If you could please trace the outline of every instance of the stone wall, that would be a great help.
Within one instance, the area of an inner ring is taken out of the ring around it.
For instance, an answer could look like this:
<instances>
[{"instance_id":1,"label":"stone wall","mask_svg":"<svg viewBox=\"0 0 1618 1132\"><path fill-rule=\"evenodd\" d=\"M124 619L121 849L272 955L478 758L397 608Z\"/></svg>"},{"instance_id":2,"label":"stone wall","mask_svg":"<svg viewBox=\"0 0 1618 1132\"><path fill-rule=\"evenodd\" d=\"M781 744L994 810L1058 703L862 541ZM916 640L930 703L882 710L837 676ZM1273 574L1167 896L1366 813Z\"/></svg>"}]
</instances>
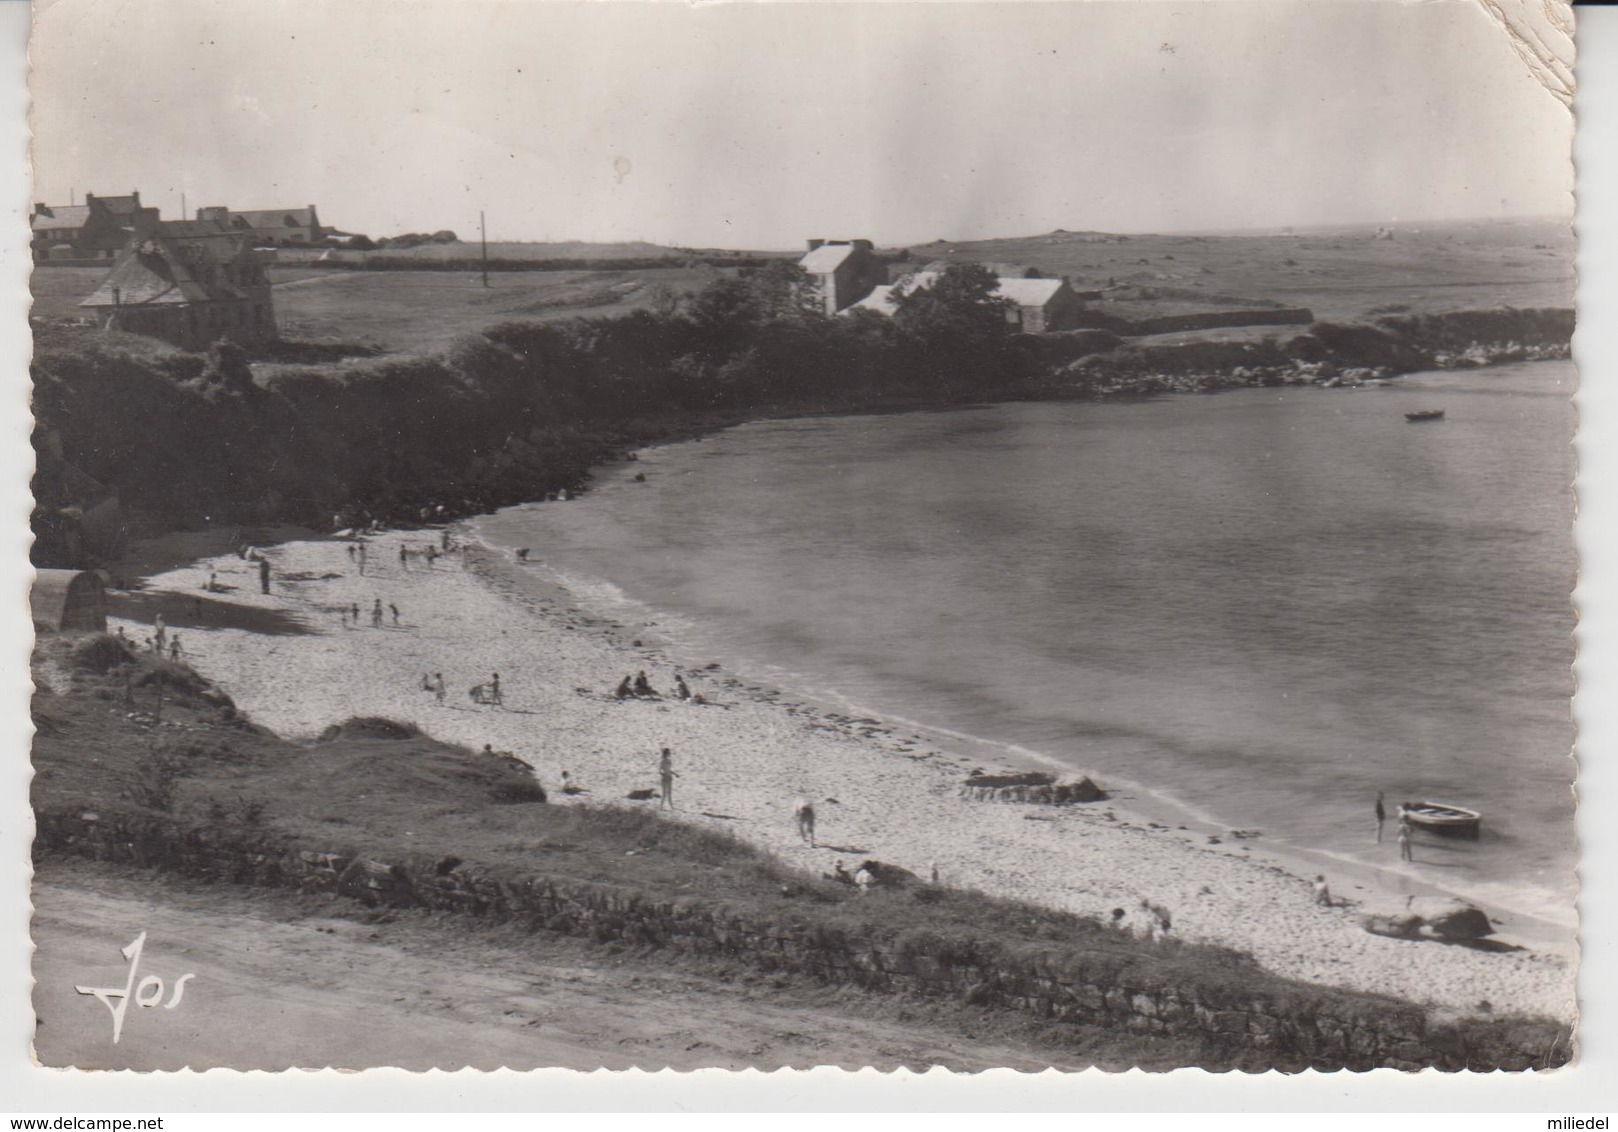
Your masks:
<instances>
[{"instance_id":1,"label":"stone wall","mask_svg":"<svg viewBox=\"0 0 1618 1132\"><path fill-rule=\"evenodd\" d=\"M1183 962L1153 963L1150 948L1086 951L1083 945L1013 954L995 943L913 930L889 940L856 939L844 931L805 921L766 922L708 902L649 900L621 889L536 876L501 875L445 860L388 862L302 847L268 833L218 831L188 826L154 814L37 812L36 851L66 853L234 883L346 895L371 906L420 908L504 922L616 944L745 963L763 972L790 972L829 982L1020 1012L1048 1021L1114 1028L1131 1033L1190 1038L1245 1067L1256 1062L1282 1069L1519 1069L1555 1067L1570 1059L1568 1029L1548 1021L1496 1020L1435 1021L1414 1004L1274 981L1274 992L1254 993L1262 979L1222 980L1217 970L1200 975Z\"/></svg>"}]
</instances>

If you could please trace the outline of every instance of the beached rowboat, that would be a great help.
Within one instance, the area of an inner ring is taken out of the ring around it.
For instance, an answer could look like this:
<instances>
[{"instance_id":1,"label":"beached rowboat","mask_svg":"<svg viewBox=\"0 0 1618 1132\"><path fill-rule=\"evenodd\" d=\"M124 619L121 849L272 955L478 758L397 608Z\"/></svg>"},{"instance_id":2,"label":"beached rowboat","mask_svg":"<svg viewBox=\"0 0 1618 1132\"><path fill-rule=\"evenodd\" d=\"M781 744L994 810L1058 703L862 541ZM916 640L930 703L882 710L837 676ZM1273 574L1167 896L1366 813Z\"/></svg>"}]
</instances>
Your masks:
<instances>
[{"instance_id":1,"label":"beached rowboat","mask_svg":"<svg viewBox=\"0 0 1618 1132\"><path fill-rule=\"evenodd\" d=\"M1407 421L1414 422L1434 421L1443 419L1446 411L1438 408L1437 410L1425 410L1410 412L1404 414Z\"/></svg>"},{"instance_id":2,"label":"beached rowboat","mask_svg":"<svg viewBox=\"0 0 1618 1132\"><path fill-rule=\"evenodd\" d=\"M1400 818L1412 825L1448 836L1476 839L1479 835L1481 815L1478 811L1448 804L1426 801L1404 802L1400 807Z\"/></svg>"}]
</instances>

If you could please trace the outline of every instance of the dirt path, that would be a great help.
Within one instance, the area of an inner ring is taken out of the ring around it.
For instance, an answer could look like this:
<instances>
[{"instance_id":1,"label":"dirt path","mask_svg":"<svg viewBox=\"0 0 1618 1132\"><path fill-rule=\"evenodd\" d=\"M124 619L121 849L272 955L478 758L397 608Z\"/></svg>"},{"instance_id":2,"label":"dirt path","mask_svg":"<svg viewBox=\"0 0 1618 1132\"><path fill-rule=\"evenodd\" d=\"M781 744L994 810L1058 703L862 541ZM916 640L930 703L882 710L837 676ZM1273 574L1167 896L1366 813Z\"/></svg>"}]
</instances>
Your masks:
<instances>
[{"instance_id":1,"label":"dirt path","mask_svg":"<svg viewBox=\"0 0 1618 1132\"><path fill-rule=\"evenodd\" d=\"M612 954L574 941L498 929L471 932L421 916L377 916L351 903L226 886L192 887L137 871L79 862L43 864L34 884L36 1056L43 1065L133 1069L337 1067L474 1068L770 1068L837 1064L852 1068L945 1065L953 1069L1083 1067L1053 1054L967 1038L937 1026L902 1020L905 1006L843 989L783 988L760 978L746 985ZM117 1045L108 1008L74 986L123 987L129 966L119 953L143 931L147 935L136 979L163 978L160 1002L171 1001L178 977L193 972L175 1009L129 1005Z\"/></svg>"}]
</instances>

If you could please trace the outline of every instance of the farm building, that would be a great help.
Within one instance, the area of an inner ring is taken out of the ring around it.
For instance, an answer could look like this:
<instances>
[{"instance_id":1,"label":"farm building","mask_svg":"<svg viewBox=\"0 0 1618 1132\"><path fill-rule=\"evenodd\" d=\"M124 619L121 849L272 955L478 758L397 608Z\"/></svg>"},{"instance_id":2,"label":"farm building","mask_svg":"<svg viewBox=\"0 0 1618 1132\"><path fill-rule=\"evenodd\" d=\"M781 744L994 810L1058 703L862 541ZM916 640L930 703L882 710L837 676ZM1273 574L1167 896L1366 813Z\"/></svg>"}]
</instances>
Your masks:
<instances>
[{"instance_id":1,"label":"farm building","mask_svg":"<svg viewBox=\"0 0 1618 1132\"><path fill-rule=\"evenodd\" d=\"M826 315L833 315L866 297L873 289L887 282L887 267L875 256L872 242L868 240L834 241L809 239L807 253L798 263L813 278L816 299Z\"/></svg>"},{"instance_id":2,"label":"farm building","mask_svg":"<svg viewBox=\"0 0 1618 1132\"><path fill-rule=\"evenodd\" d=\"M125 245L136 227L159 220L159 209L141 205L138 191L127 196L101 197L87 193L83 205L56 206L40 203L35 204L31 222L33 255L36 262L114 258Z\"/></svg>"},{"instance_id":3,"label":"farm building","mask_svg":"<svg viewBox=\"0 0 1618 1132\"><path fill-rule=\"evenodd\" d=\"M1011 300L1014 306L1007 311L1007 319L1023 333L1039 333L1071 329L1084 304L1067 279L1027 278L999 276L995 295ZM867 310L890 316L898 309L892 295L895 287L904 287L907 291L931 286L938 277L938 271L924 270L905 275L896 285L878 287L850 309Z\"/></svg>"},{"instance_id":4,"label":"farm building","mask_svg":"<svg viewBox=\"0 0 1618 1132\"><path fill-rule=\"evenodd\" d=\"M302 244L311 245L320 243L325 233L320 223L315 205L311 204L303 208L236 211L222 206L212 206L198 209L196 219L200 221L221 222L234 231L249 233L259 246L276 246Z\"/></svg>"},{"instance_id":5,"label":"farm building","mask_svg":"<svg viewBox=\"0 0 1618 1132\"><path fill-rule=\"evenodd\" d=\"M106 628L104 589L100 578L95 572L41 568L38 572L30 592L31 613L36 632L104 632Z\"/></svg>"},{"instance_id":6,"label":"farm building","mask_svg":"<svg viewBox=\"0 0 1618 1132\"><path fill-rule=\"evenodd\" d=\"M255 250L253 237L212 220L149 223L132 237L97 290L79 305L103 317L109 327L166 340L185 349L196 350L222 338L251 343L277 337L267 266L273 254Z\"/></svg>"}]
</instances>

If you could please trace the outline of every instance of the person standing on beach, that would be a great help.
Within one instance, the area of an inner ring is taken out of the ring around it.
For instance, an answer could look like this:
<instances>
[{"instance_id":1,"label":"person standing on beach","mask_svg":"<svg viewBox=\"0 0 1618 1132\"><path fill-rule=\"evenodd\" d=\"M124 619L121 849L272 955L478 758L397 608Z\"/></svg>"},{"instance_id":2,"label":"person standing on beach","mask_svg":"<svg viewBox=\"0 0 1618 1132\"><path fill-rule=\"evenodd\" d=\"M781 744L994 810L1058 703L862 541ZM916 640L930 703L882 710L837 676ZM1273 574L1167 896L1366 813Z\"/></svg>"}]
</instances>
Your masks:
<instances>
[{"instance_id":1,"label":"person standing on beach","mask_svg":"<svg viewBox=\"0 0 1618 1132\"><path fill-rule=\"evenodd\" d=\"M259 571L261 587L261 592L267 596L270 592L271 567L267 558L259 557Z\"/></svg>"},{"instance_id":2,"label":"person standing on beach","mask_svg":"<svg viewBox=\"0 0 1618 1132\"><path fill-rule=\"evenodd\" d=\"M160 655L164 650L166 645L167 631L163 616L160 612L154 617L154 650Z\"/></svg>"},{"instance_id":3,"label":"person standing on beach","mask_svg":"<svg viewBox=\"0 0 1618 1132\"><path fill-rule=\"evenodd\" d=\"M182 649L179 636L177 633L172 639L170 646L170 659L173 661L178 661L181 655Z\"/></svg>"},{"instance_id":4,"label":"person standing on beach","mask_svg":"<svg viewBox=\"0 0 1618 1132\"><path fill-rule=\"evenodd\" d=\"M1323 875L1317 875L1313 884L1313 899L1316 906L1333 907L1333 902L1327 882Z\"/></svg>"},{"instance_id":5,"label":"person standing on beach","mask_svg":"<svg viewBox=\"0 0 1618 1132\"><path fill-rule=\"evenodd\" d=\"M433 688L437 701L440 705L444 704L446 696L446 688L444 679L441 673L435 673L433 680Z\"/></svg>"},{"instance_id":6,"label":"person standing on beach","mask_svg":"<svg viewBox=\"0 0 1618 1132\"><path fill-rule=\"evenodd\" d=\"M689 701L691 698L691 693L687 685L682 676L677 675L675 682L675 691L677 698L683 701Z\"/></svg>"},{"instance_id":7,"label":"person standing on beach","mask_svg":"<svg viewBox=\"0 0 1618 1132\"><path fill-rule=\"evenodd\" d=\"M1379 845L1383 840L1383 836L1386 813L1384 802L1384 793L1379 791L1377 795L1374 808L1376 823L1376 840Z\"/></svg>"},{"instance_id":8,"label":"person standing on beach","mask_svg":"<svg viewBox=\"0 0 1618 1132\"><path fill-rule=\"evenodd\" d=\"M494 671L489 687L489 702L494 706L503 707L503 695L499 673Z\"/></svg>"},{"instance_id":9,"label":"person standing on beach","mask_svg":"<svg viewBox=\"0 0 1618 1132\"><path fill-rule=\"evenodd\" d=\"M802 797L799 801L794 813L795 820L800 837L810 848L816 848L815 831L815 812L812 802L806 797Z\"/></svg>"},{"instance_id":10,"label":"person standing on beach","mask_svg":"<svg viewBox=\"0 0 1618 1132\"><path fill-rule=\"evenodd\" d=\"M672 753L669 747L661 748L659 771L661 790L660 808L674 808L673 797L673 780L677 775L673 768Z\"/></svg>"},{"instance_id":11,"label":"person standing on beach","mask_svg":"<svg viewBox=\"0 0 1618 1132\"><path fill-rule=\"evenodd\" d=\"M1413 862L1412 828L1407 820L1401 820L1397 839L1399 847L1401 861Z\"/></svg>"},{"instance_id":12,"label":"person standing on beach","mask_svg":"<svg viewBox=\"0 0 1618 1132\"><path fill-rule=\"evenodd\" d=\"M350 605L350 615L352 619L353 627L357 629L359 624L360 610L357 602Z\"/></svg>"},{"instance_id":13,"label":"person standing on beach","mask_svg":"<svg viewBox=\"0 0 1618 1132\"><path fill-rule=\"evenodd\" d=\"M365 543L361 542L357 546L358 573L362 576L365 574L365 570L367 557L367 548Z\"/></svg>"},{"instance_id":14,"label":"person standing on beach","mask_svg":"<svg viewBox=\"0 0 1618 1132\"><path fill-rule=\"evenodd\" d=\"M383 616L383 610L381 601L378 596L374 602L373 608L371 614L371 619L373 627L378 629L382 626Z\"/></svg>"},{"instance_id":15,"label":"person standing on beach","mask_svg":"<svg viewBox=\"0 0 1618 1132\"><path fill-rule=\"evenodd\" d=\"M392 623L396 628L399 624L400 612L396 604L390 602L388 607L391 612Z\"/></svg>"}]
</instances>

